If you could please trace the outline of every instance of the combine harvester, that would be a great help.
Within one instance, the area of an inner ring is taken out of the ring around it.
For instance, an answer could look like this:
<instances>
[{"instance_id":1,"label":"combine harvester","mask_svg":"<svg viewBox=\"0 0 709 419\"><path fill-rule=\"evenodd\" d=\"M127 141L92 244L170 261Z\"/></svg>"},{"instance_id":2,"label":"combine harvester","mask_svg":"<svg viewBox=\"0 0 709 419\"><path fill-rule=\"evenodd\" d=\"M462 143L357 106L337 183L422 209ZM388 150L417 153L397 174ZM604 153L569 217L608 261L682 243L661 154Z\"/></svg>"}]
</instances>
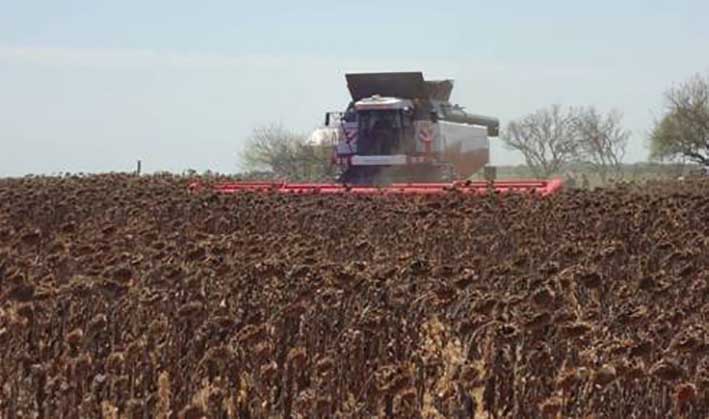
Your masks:
<instances>
[{"instance_id":1,"label":"combine harvester","mask_svg":"<svg viewBox=\"0 0 709 419\"><path fill-rule=\"evenodd\" d=\"M340 174L335 183L240 182L222 183L212 186L216 191L226 193L249 191L270 191L284 193L393 193L432 194L453 191L468 193L527 191L545 195L561 190L562 180L493 180L493 175L486 181L464 181L485 167L489 161L489 137L497 137L499 132L499 119L466 113L462 107L448 102L454 85L452 80L426 81L420 72L346 74L346 79L352 99L345 112L326 112L324 126L315 131L311 137L312 147L331 147L333 164L338 166Z\"/></svg>"}]
</instances>

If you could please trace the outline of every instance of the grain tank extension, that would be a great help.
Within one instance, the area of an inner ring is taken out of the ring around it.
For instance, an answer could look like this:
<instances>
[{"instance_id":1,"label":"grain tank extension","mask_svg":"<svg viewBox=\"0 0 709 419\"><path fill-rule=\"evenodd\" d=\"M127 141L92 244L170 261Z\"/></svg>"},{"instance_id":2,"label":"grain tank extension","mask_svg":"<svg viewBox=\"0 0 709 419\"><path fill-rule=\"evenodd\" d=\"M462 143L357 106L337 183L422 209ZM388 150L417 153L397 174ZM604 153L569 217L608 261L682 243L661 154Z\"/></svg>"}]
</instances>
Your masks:
<instances>
[{"instance_id":1,"label":"grain tank extension","mask_svg":"<svg viewBox=\"0 0 709 419\"><path fill-rule=\"evenodd\" d=\"M394 182L446 182L470 177L489 162L489 137L497 137L500 123L496 118L467 113L461 106L449 103L453 80L430 81L424 79L421 72L397 72L393 73L362 73L345 75L352 100L344 112L330 112L326 114L324 127L316 132L312 138L329 141L333 146L333 161L342 170L338 182L356 185L388 184Z\"/></svg>"}]
</instances>

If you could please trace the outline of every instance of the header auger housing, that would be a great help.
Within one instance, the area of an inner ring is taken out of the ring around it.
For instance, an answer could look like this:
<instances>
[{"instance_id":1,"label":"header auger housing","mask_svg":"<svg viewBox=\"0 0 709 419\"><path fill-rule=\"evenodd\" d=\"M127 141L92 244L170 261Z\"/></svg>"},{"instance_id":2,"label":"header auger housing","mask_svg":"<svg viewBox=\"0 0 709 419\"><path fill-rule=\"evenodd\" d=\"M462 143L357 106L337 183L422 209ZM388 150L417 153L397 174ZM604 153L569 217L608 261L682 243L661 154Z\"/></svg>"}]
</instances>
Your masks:
<instances>
[{"instance_id":1,"label":"header auger housing","mask_svg":"<svg viewBox=\"0 0 709 419\"><path fill-rule=\"evenodd\" d=\"M346 78L351 100L344 111L326 113L324 126L315 131L309 140L312 147L329 147L332 151L331 163L337 166L339 174L334 184L294 184L275 182L241 182L216 185L215 189L220 192L271 191L286 193L405 193L426 194L453 191L468 193L479 193L494 190L499 192L520 191L531 191L546 195L556 192L563 186L560 180L545 181L541 180L489 181L472 182L459 180L469 178L489 164L489 137L498 137L500 121L496 118L468 113L460 106L448 102L454 85L452 80L424 80L422 72L395 72L391 73L365 73L347 74Z\"/></svg>"},{"instance_id":2,"label":"header auger housing","mask_svg":"<svg viewBox=\"0 0 709 419\"><path fill-rule=\"evenodd\" d=\"M293 194L339 194L343 193L360 194L415 194L424 195L457 192L467 194L483 194L492 191L502 193L527 192L545 196L555 193L563 187L561 180L555 179L553 180L507 180L491 182L481 181L459 181L447 183L396 183L383 186L346 185L340 184L269 182L227 182L214 185L210 189L221 193L254 192L269 192ZM201 190L202 184L192 184L191 188L196 191Z\"/></svg>"}]
</instances>

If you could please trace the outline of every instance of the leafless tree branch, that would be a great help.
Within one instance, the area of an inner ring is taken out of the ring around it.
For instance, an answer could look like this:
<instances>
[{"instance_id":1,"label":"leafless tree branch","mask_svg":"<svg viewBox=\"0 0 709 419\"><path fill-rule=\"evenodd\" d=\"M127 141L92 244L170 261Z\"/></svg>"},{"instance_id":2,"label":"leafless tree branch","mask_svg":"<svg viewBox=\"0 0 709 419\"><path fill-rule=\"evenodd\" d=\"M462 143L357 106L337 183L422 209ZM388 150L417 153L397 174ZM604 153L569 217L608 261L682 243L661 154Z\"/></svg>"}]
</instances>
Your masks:
<instances>
[{"instance_id":1,"label":"leafless tree branch","mask_svg":"<svg viewBox=\"0 0 709 419\"><path fill-rule=\"evenodd\" d=\"M510 122L501 137L508 147L521 151L529 167L537 177L546 178L558 171L576 155L578 145L574 122L576 110L572 108L564 109L559 105L552 105L551 107L539 110L516 121Z\"/></svg>"},{"instance_id":2,"label":"leafless tree branch","mask_svg":"<svg viewBox=\"0 0 709 419\"><path fill-rule=\"evenodd\" d=\"M614 110L605 115L592 107L586 107L578 110L575 116L575 127L578 137L578 159L590 164L599 175L603 183L607 181L609 173L618 178L622 177L622 160L625 154L630 132L622 127L622 114L618 111Z\"/></svg>"},{"instance_id":3,"label":"leafless tree branch","mask_svg":"<svg viewBox=\"0 0 709 419\"><path fill-rule=\"evenodd\" d=\"M279 124L271 124L258 127L252 132L240 154L241 161L248 170L271 170L277 177L295 180L319 180L333 176L329 160L329 149L315 146L308 144L306 136L289 131Z\"/></svg>"}]
</instances>

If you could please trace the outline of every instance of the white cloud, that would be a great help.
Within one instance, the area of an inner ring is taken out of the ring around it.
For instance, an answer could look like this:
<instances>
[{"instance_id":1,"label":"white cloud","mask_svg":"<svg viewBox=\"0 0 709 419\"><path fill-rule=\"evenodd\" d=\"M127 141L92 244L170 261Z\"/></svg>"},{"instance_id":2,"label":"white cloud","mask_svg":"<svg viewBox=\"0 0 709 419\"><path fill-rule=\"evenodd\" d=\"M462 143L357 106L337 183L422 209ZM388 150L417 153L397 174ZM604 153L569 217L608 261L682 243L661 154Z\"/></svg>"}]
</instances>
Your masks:
<instances>
[{"instance_id":1,"label":"white cloud","mask_svg":"<svg viewBox=\"0 0 709 419\"><path fill-rule=\"evenodd\" d=\"M161 68L194 69L223 69L228 70L248 68L269 68L296 63L309 63L315 65L334 65L341 62L341 59L316 56L279 54L278 56L265 54L233 55L215 53L163 50L107 48L83 48L16 46L0 45L0 61L12 64L23 64L62 67L93 68Z\"/></svg>"},{"instance_id":2,"label":"white cloud","mask_svg":"<svg viewBox=\"0 0 709 419\"><path fill-rule=\"evenodd\" d=\"M644 71L648 62L592 64L532 61L478 60L474 58L453 57L445 59L422 57L375 59L364 56L336 55L233 55L218 53L101 48L60 48L0 45L0 142L7 153L0 153L0 175L32 172L121 170L142 156L147 168L180 170L186 168L232 170L239 143L256 124L277 121L304 132L319 124L325 111L342 109L348 98L343 75L351 71L385 71L422 70L429 77L451 77L457 80L452 99L476 113L498 116L503 123L551 103L574 105L595 105L603 109L617 107L626 112L626 125L636 132L628 156L631 161L646 157L643 140L652 118L650 111L660 100L662 89L676 79L679 70L671 66L655 67L653 72ZM491 160L498 165L521 161L520 156L495 144Z\"/></svg>"},{"instance_id":3,"label":"white cloud","mask_svg":"<svg viewBox=\"0 0 709 419\"><path fill-rule=\"evenodd\" d=\"M0 45L0 61L16 64L30 64L68 67L101 68L133 68L164 67L202 69L229 69L253 66L264 68L286 65L298 69L307 64L311 69L317 66L337 67L347 71L393 71L402 69L421 70L429 77L451 77L451 69L457 69L454 73L473 75L480 74L513 74L517 77L528 78L537 73L547 77L584 77L596 74L604 69L599 66L590 67L582 66L529 63L525 63L525 70L521 73L516 63L493 62L488 60L472 62L468 59L413 58L407 59L372 59L347 53L328 55L280 54L276 55L262 54L233 55L217 53L165 50L114 48L86 48Z\"/></svg>"}]
</instances>

